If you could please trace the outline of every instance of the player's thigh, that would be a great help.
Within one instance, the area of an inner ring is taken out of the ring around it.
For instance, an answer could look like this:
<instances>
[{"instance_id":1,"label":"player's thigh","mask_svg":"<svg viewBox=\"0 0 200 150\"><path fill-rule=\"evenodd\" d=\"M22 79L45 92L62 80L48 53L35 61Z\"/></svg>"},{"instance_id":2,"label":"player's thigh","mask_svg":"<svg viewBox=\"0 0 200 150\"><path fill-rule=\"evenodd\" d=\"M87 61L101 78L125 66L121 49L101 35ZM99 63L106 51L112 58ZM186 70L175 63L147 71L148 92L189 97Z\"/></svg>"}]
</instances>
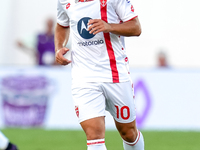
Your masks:
<instances>
[{"instance_id":1,"label":"player's thigh","mask_svg":"<svg viewBox=\"0 0 200 150\"><path fill-rule=\"evenodd\" d=\"M98 117L103 116L105 116L105 98L101 91L100 91L97 83L75 83L77 84L72 84L72 96L74 101L76 114L80 123L84 121L89 119Z\"/></svg>"},{"instance_id":2,"label":"player's thigh","mask_svg":"<svg viewBox=\"0 0 200 150\"><path fill-rule=\"evenodd\" d=\"M108 110L117 122L122 123L129 123L134 121L136 117L135 102L134 95L132 87L132 83L128 81L128 82L117 83L113 84L107 84L106 89L107 87L106 96L106 110Z\"/></svg>"}]
</instances>

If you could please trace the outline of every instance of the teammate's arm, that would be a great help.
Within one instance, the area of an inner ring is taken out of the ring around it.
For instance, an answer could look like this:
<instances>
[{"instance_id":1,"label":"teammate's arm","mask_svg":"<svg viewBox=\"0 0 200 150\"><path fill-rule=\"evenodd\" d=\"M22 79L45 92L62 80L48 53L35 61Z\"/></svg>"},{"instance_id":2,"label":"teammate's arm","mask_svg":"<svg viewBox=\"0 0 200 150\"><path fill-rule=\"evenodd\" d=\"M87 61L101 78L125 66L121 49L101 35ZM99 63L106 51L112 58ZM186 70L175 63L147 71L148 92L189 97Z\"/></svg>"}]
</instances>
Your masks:
<instances>
[{"instance_id":1,"label":"teammate's arm","mask_svg":"<svg viewBox=\"0 0 200 150\"><path fill-rule=\"evenodd\" d=\"M69 31L70 33L69 27L64 27L60 25L57 23L55 30L55 40L54 38L55 46L55 54L56 62L62 65L67 65L72 62L71 61L67 59L62 55L65 55L69 50L69 49L65 47L68 41L69 35Z\"/></svg>"},{"instance_id":2,"label":"teammate's arm","mask_svg":"<svg viewBox=\"0 0 200 150\"><path fill-rule=\"evenodd\" d=\"M129 21L119 24L111 24L107 23L104 21L100 19L91 19L88 23L88 25L92 25L88 28L88 32L89 30L91 34L96 34L100 32L108 33L109 32L119 35L126 36L139 36L141 33L141 28L140 23L138 17L135 18Z\"/></svg>"}]
</instances>

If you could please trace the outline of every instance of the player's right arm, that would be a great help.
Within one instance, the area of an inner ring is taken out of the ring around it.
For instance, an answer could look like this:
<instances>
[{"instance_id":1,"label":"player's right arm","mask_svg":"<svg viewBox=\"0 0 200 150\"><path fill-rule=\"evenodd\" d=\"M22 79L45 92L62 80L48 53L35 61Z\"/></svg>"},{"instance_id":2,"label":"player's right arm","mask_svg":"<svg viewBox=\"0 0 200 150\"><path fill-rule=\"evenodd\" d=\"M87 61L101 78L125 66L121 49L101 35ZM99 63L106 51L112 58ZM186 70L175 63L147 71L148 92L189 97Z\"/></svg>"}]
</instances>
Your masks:
<instances>
[{"instance_id":1,"label":"player's right arm","mask_svg":"<svg viewBox=\"0 0 200 150\"><path fill-rule=\"evenodd\" d=\"M69 19L65 11L65 10L60 2L60 0L58 0L57 7L57 22L55 30L54 40L55 46L55 56L56 62L62 65L67 65L72 62L64 57L64 56L69 50L69 49L65 47L68 41L69 37L70 28L69 27Z\"/></svg>"},{"instance_id":2,"label":"player's right arm","mask_svg":"<svg viewBox=\"0 0 200 150\"><path fill-rule=\"evenodd\" d=\"M55 40L54 38L55 46L55 56L56 62L60 64L61 65L67 65L72 62L64 57L64 56L69 50L69 49L65 47L68 41L69 35L69 31L70 33L69 27L64 27L60 25L57 23L55 30Z\"/></svg>"}]
</instances>

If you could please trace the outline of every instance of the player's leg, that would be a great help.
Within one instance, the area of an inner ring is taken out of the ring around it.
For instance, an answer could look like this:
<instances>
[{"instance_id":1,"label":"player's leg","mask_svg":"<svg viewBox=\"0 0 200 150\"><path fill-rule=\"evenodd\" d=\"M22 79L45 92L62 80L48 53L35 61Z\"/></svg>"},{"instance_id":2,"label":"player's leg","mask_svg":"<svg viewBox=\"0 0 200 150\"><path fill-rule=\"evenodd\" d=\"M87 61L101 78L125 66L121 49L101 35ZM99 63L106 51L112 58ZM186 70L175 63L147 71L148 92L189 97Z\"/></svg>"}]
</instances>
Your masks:
<instances>
[{"instance_id":1,"label":"player's leg","mask_svg":"<svg viewBox=\"0 0 200 150\"><path fill-rule=\"evenodd\" d=\"M13 144L9 142L8 138L0 131L0 150L17 150L17 149L16 145Z\"/></svg>"},{"instance_id":2,"label":"player's leg","mask_svg":"<svg viewBox=\"0 0 200 150\"><path fill-rule=\"evenodd\" d=\"M144 141L142 133L137 129L135 120L129 123L120 123L116 121L115 122L117 128L123 140L123 142L124 150L144 150Z\"/></svg>"},{"instance_id":3,"label":"player's leg","mask_svg":"<svg viewBox=\"0 0 200 150\"><path fill-rule=\"evenodd\" d=\"M9 141L7 137L5 137L5 136L0 130L0 149L6 149L8 145Z\"/></svg>"},{"instance_id":4,"label":"player's leg","mask_svg":"<svg viewBox=\"0 0 200 150\"><path fill-rule=\"evenodd\" d=\"M134 93L132 87L131 81L129 82L125 82L113 84L106 84L105 83L104 88L106 91L106 109L110 112L113 117L115 121L116 126L123 140L124 148L126 150L144 150L144 142L142 134L138 131L136 125L135 121L136 117L135 105L135 101L133 97Z\"/></svg>"},{"instance_id":5,"label":"player's leg","mask_svg":"<svg viewBox=\"0 0 200 150\"><path fill-rule=\"evenodd\" d=\"M103 116L99 117L98 117L86 120L80 123L86 135L87 139L87 144L88 150L106 150L105 142L104 138L105 140L105 117Z\"/></svg>"},{"instance_id":6,"label":"player's leg","mask_svg":"<svg viewBox=\"0 0 200 150\"><path fill-rule=\"evenodd\" d=\"M88 150L106 150L105 141L104 142L105 134L105 98L102 93L99 87L96 83L80 83L76 84L72 84L72 92L73 98L75 105L76 113L78 117L79 122L83 129L86 135L87 139L87 144Z\"/></svg>"}]
</instances>

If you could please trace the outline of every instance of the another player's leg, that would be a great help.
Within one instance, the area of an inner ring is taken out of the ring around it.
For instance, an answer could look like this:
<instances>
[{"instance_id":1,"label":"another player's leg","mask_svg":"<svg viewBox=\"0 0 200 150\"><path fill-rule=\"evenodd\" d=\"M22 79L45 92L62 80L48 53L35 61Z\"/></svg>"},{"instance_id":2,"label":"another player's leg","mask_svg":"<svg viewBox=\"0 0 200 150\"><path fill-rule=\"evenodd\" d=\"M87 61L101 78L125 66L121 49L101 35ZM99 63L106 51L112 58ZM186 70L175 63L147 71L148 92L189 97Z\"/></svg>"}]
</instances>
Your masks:
<instances>
[{"instance_id":1,"label":"another player's leg","mask_svg":"<svg viewBox=\"0 0 200 150\"><path fill-rule=\"evenodd\" d=\"M136 124L134 119L134 121L130 123L120 123L116 121L115 122L117 128L123 140L123 142L124 150L144 150L144 141L142 133L136 128Z\"/></svg>"},{"instance_id":2,"label":"another player's leg","mask_svg":"<svg viewBox=\"0 0 200 150\"><path fill-rule=\"evenodd\" d=\"M17 148L14 144L10 143L7 137L5 137L5 136L0 130L0 149L3 150L17 150Z\"/></svg>"},{"instance_id":3,"label":"another player's leg","mask_svg":"<svg viewBox=\"0 0 200 150\"><path fill-rule=\"evenodd\" d=\"M86 135L87 139L87 148L88 146L87 150L106 150L105 142L104 137L105 139L105 117L103 116L99 117L98 117L86 120L80 123Z\"/></svg>"},{"instance_id":4,"label":"another player's leg","mask_svg":"<svg viewBox=\"0 0 200 150\"><path fill-rule=\"evenodd\" d=\"M6 149L8 145L9 141L7 137L5 137L3 133L0 131L0 149Z\"/></svg>"}]
</instances>

